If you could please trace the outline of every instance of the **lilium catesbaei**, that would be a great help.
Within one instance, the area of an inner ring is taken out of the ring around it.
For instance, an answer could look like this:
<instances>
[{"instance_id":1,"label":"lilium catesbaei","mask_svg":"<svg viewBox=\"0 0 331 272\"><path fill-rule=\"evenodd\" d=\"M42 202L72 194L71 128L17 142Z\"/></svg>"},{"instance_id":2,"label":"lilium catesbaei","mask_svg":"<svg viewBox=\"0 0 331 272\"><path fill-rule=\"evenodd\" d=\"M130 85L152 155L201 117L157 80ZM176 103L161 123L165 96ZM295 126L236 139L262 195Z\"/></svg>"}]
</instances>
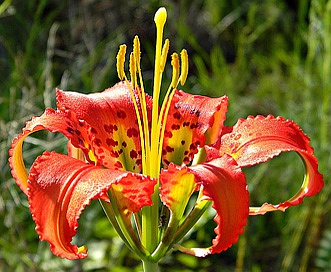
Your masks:
<instances>
[{"instance_id":1,"label":"lilium catesbaei","mask_svg":"<svg viewBox=\"0 0 331 272\"><path fill-rule=\"evenodd\" d=\"M70 259L86 258L87 254L86 246L78 247L71 242L78 226L78 220L85 207L94 199L99 199L108 217L127 245L143 259L157 262L173 246L184 252L198 256L224 251L237 241L244 228L249 214L261 214L275 210L283 211L288 207L299 204L305 196L313 196L323 188L323 181L308 138L294 122L270 115L266 117L258 116L240 120L232 127L224 126L228 103L228 97L212 98L190 94L177 90L177 84L184 84L187 73L187 54L184 49L181 54L181 70L179 64L179 55L172 55L173 79L163 102L159 105L161 79L169 46L168 39L163 44L162 37L166 14L164 9L160 9L155 17L157 33L154 88L152 97L145 93L140 68L139 38L134 39L134 49L130 56L130 82L123 71L125 46L121 46L118 58L118 73L122 81L102 92L87 95L74 92L56 91L57 110L48 109L39 117L32 118L13 142L10 152L10 165L17 184L28 197L31 211L40 239L49 241L53 254ZM290 199L277 205L264 204L260 207L250 208L246 180L242 168L265 162L284 151L295 151L302 157L306 168L306 176L297 194ZM65 155L54 152L46 152L37 158L27 173L22 156L22 144L26 137L40 129L61 133L69 139L69 154ZM210 205L215 209L216 236L209 248L186 248L178 244L184 236ZM169 213L168 220L160 227L159 217L163 216L159 209L159 198L163 204L163 209ZM198 190L196 204L186 213L190 197ZM137 218L135 225L131 217Z\"/></svg>"}]
</instances>

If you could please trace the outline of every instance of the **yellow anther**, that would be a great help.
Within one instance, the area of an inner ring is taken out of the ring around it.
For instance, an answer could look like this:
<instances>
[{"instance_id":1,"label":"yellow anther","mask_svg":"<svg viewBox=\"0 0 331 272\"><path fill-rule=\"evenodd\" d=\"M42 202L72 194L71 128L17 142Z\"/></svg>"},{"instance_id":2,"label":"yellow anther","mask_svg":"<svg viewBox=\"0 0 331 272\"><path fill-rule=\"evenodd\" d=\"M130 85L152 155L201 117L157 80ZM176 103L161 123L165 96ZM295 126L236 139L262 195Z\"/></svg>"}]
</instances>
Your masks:
<instances>
[{"instance_id":1,"label":"yellow anther","mask_svg":"<svg viewBox=\"0 0 331 272\"><path fill-rule=\"evenodd\" d=\"M165 23L167 18L167 13L165 8L164 7L160 7L162 8L159 8L157 12L155 14L154 21L156 25L157 28L161 28L163 29Z\"/></svg>"},{"instance_id":2,"label":"yellow anther","mask_svg":"<svg viewBox=\"0 0 331 272\"><path fill-rule=\"evenodd\" d=\"M118 76L120 80L124 80L125 76L124 67L125 59L126 49L126 45L124 44L122 45L120 45L119 50L117 56L117 61L116 65Z\"/></svg>"},{"instance_id":3,"label":"yellow anther","mask_svg":"<svg viewBox=\"0 0 331 272\"><path fill-rule=\"evenodd\" d=\"M189 69L188 60L188 55L186 50L184 49L183 49L180 54L181 56L181 63L182 63L181 67L180 84L183 86L185 84L188 74L188 67Z\"/></svg>"},{"instance_id":4,"label":"yellow anther","mask_svg":"<svg viewBox=\"0 0 331 272\"><path fill-rule=\"evenodd\" d=\"M135 56L134 52L131 52L130 57L129 67L130 71L131 82L134 89L136 89L137 85L137 69Z\"/></svg>"},{"instance_id":5,"label":"yellow anther","mask_svg":"<svg viewBox=\"0 0 331 272\"><path fill-rule=\"evenodd\" d=\"M133 44L133 49L134 55L136 62L137 71L140 71L140 61L141 57L140 42L138 36L135 36Z\"/></svg>"},{"instance_id":6,"label":"yellow anther","mask_svg":"<svg viewBox=\"0 0 331 272\"><path fill-rule=\"evenodd\" d=\"M169 51L170 43L169 39L166 39L162 49L160 64L160 68L161 72L163 72L166 64L168 52Z\"/></svg>"},{"instance_id":7,"label":"yellow anther","mask_svg":"<svg viewBox=\"0 0 331 272\"><path fill-rule=\"evenodd\" d=\"M171 86L172 88L176 88L178 84L179 75L179 71L180 67L179 58L177 53L173 53L171 57L172 57L172 59L171 64L173 69L172 72L172 77Z\"/></svg>"}]
</instances>

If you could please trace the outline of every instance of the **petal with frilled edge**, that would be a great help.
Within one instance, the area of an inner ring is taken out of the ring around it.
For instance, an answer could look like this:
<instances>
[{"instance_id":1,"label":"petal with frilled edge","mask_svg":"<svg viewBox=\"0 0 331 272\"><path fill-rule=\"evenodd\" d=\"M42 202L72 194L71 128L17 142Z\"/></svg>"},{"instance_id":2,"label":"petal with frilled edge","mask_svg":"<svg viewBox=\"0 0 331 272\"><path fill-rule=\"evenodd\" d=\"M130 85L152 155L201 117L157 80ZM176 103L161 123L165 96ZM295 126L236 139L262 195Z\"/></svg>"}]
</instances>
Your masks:
<instances>
[{"instance_id":1,"label":"petal with frilled edge","mask_svg":"<svg viewBox=\"0 0 331 272\"><path fill-rule=\"evenodd\" d=\"M57 106L61 109L69 109L75 112L78 118L87 122L91 127L90 131L92 136L92 146L95 154L99 162L104 166L108 168L112 168L121 169L134 172L140 172L141 166L141 150L138 124L135 109L131 97L127 83L121 82L114 86L100 93L82 94L74 92L64 92L57 89ZM147 109L148 115L150 115L151 109L151 98L146 95ZM137 98L139 108L140 104Z\"/></svg>"},{"instance_id":2,"label":"petal with frilled edge","mask_svg":"<svg viewBox=\"0 0 331 272\"><path fill-rule=\"evenodd\" d=\"M87 155L90 144L88 133L88 126L83 120L78 120L73 112L67 110L61 111L56 111L53 109L46 109L44 113L39 117L33 117L31 121L27 122L21 133L13 140L9 154L10 155L9 162L12 170L12 174L21 190L27 195L27 184L28 176L23 158L22 150L24 139L32 133L41 130L48 130L51 132L60 132L66 136L74 145L84 150Z\"/></svg>"},{"instance_id":3,"label":"petal with frilled edge","mask_svg":"<svg viewBox=\"0 0 331 272\"><path fill-rule=\"evenodd\" d=\"M182 91L176 91L171 103L167 118L163 148L163 161L166 165L172 162L178 165L189 164L194 156L198 151L198 147L207 144L212 144L218 139L222 129L225 118L225 114L227 110L227 98L226 96L219 98L211 98L203 96L188 94Z\"/></svg>"},{"instance_id":4,"label":"petal with frilled edge","mask_svg":"<svg viewBox=\"0 0 331 272\"><path fill-rule=\"evenodd\" d=\"M218 253L227 249L237 242L239 235L243 233L244 227L246 224L249 213L249 195L244 174L234 160L229 155L224 156L203 164L185 168L187 175L194 174L194 179L197 185L203 186L203 200L210 200L213 202L212 206L216 211L216 215L214 219L217 225L215 229L216 236L212 242L212 246L205 248L186 248L182 246L176 247L180 250L186 253L201 257L214 253ZM183 172L181 175L185 175Z\"/></svg>"},{"instance_id":5,"label":"petal with frilled edge","mask_svg":"<svg viewBox=\"0 0 331 272\"><path fill-rule=\"evenodd\" d=\"M270 115L266 117L261 116L253 117L251 116L246 119L240 119L235 126L224 129L224 134L221 138L220 155L227 154L231 155L237 162L239 166L246 167L254 165L268 160L278 155L282 152L291 151L297 152L301 157L305 165L306 173L304 180L300 189L297 194L287 201L277 205L273 205L266 203L260 208L251 208L251 214L263 214L268 211L279 210L283 211L290 206L296 205L302 203L304 196L312 196L318 193L322 188L324 184L323 177L318 171L318 164L316 159L313 155L313 148L309 145L310 140L302 131L297 124L290 120L286 120L281 117L274 118Z\"/></svg>"},{"instance_id":6,"label":"petal with frilled edge","mask_svg":"<svg viewBox=\"0 0 331 272\"><path fill-rule=\"evenodd\" d=\"M87 257L87 251L86 247L79 247L71 244L72 238L76 234L78 226L78 220L85 207L90 204L91 200L100 198L106 201L109 201L107 193L113 184L121 185L123 201L126 205L126 212L130 213L139 211L142 207L152 205L151 196L154 189L155 181L151 180L146 176L117 170L104 169L61 154L44 152L44 154L38 157L31 168L28 184L28 195L31 212L36 223L36 228L41 240L45 240L49 242L53 253L63 258L72 259L78 259ZM135 194L135 199L131 196ZM139 193L135 193L138 189Z\"/></svg>"}]
</instances>

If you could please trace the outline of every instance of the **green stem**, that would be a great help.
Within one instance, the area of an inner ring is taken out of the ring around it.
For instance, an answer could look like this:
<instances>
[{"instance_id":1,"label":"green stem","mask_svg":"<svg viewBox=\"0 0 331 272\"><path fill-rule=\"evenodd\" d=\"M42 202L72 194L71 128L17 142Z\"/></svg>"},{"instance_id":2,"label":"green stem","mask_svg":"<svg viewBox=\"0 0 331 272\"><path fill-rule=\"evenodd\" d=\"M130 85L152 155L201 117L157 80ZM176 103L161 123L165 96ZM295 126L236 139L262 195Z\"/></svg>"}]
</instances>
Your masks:
<instances>
[{"instance_id":1,"label":"green stem","mask_svg":"<svg viewBox=\"0 0 331 272\"><path fill-rule=\"evenodd\" d=\"M133 251L132 247L131 247L121 229L115 217L114 212L112 208L111 204L103 200L99 199L99 201L108 219L113 226L114 228L128 248Z\"/></svg>"},{"instance_id":2,"label":"green stem","mask_svg":"<svg viewBox=\"0 0 331 272\"><path fill-rule=\"evenodd\" d=\"M157 262L151 262L142 260L143 267L143 271L146 272L160 272L159 267Z\"/></svg>"},{"instance_id":3,"label":"green stem","mask_svg":"<svg viewBox=\"0 0 331 272\"><path fill-rule=\"evenodd\" d=\"M151 253L153 252L157 246L158 242L158 217L159 219L158 210L158 190L156 187L154 194L152 195L153 205L150 207L143 207L142 210L142 230L141 237L142 243L150 254Z\"/></svg>"},{"instance_id":4,"label":"green stem","mask_svg":"<svg viewBox=\"0 0 331 272\"><path fill-rule=\"evenodd\" d=\"M166 229L166 230L162 238L162 241L152 255L153 260L157 261L163 257L166 254L170 247L173 243L173 238L176 233L177 227L178 229L179 219L178 221L175 217L171 216L170 218L170 222Z\"/></svg>"},{"instance_id":5,"label":"green stem","mask_svg":"<svg viewBox=\"0 0 331 272\"><path fill-rule=\"evenodd\" d=\"M176 233L173 238L173 243L177 243L187 234L189 230L193 228L193 227L201 217L207 209L211 206L212 202L207 200L203 200L196 204L194 208L189 214L184 221L177 230Z\"/></svg>"},{"instance_id":6,"label":"green stem","mask_svg":"<svg viewBox=\"0 0 331 272\"><path fill-rule=\"evenodd\" d=\"M128 247L130 249L135 253L142 259L147 257L149 254L143 246L137 237L131 225L129 220L121 213L120 213L116 204L115 205L116 201L110 192L109 196L111 200L111 203L101 200L100 202L108 218L124 242Z\"/></svg>"}]
</instances>

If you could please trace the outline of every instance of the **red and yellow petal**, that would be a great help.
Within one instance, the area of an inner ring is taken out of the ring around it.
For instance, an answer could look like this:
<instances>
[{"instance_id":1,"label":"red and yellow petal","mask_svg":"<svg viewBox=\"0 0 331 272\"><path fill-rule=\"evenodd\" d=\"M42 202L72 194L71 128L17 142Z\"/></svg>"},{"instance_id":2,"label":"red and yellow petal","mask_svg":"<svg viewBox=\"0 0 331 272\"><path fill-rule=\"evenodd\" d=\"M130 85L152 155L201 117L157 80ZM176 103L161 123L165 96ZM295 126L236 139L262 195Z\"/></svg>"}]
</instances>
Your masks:
<instances>
[{"instance_id":1,"label":"red and yellow petal","mask_svg":"<svg viewBox=\"0 0 331 272\"><path fill-rule=\"evenodd\" d=\"M28 184L28 194L30 207L33 218L36 223L36 228L41 240L45 240L49 242L53 253L63 258L72 259L78 259L87 257L87 251L86 247L79 247L71 244L72 238L76 234L78 226L78 220L85 207L90 204L91 200L99 198L109 201L107 194L108 191L114 184L122 186L122 192L123 202L127 204L127 211L130 213L139 211L144 206L152 204L151 197L151 192L153 192L155 181L145 176L117 170L104 169L61 154L44 152L44 154L37 158L32 167L30 172ZM140 191L137 194L131 190ZM136 194L136 198L131 197Z\"/></svg>"},{"instance_id":2,"label":"red and yellow petal","mask_svg":"<svg viewBox=\"0 0 331 272\"><path fill-rule=\"evenodd\" d=\"M90 132L92 139L92 148L97 159L104 167L111 168L122 169L134 172L140 172L141 166L141 156L140 137L136 113L127 84L123 81L100 93L94 93L86 95L74 92L63 92L57 89L57 106L61 109L69 109L73 111L77 114L78 119L82 119L88 123L90 127ZM150 112L151 106L151 99L146 96L147 104L147 111ZM137 105L140 107L139 100Z\"/></svg>"},{"instance_id":3,"label":"red and yellow petal","mask_svg":"<svg viewBox=\"0 0 331 272\"><path fill-rule=\"evenodd\" d=\"M160 196L161 200L172 212L174 217L179 221L182 217L189 200L191 196L197 187L194 179L194 175L188 172L186 167L175 166L172 162L166 170L162 169L160 176L160 185L161 183L160 192Z\"/></svg>"},{"instance_id":4,"label":"red and yellow petal","mask_svg":"<svg viewBox=\"0 0 331 272\"><path fill-rule=\"evenodd\" d=\"M290 120L286 120L281 117L274 118L270 115L266 117L261 116L253 117L248 117L246 120L241 118L233 128L227 128L221 138L220 155L227 154L231 155L241 167L248 167L268 160L278 155L282 152L291 151L297 152L303 160L306 168L306 175L301 187L297 194L287 201L277 205L265 204L259 208L251 208L251 214L262 214L268 211L277 210L283 211L290 206L296 205L302 202L304 196L312 196L318 193L322 188L324 184L323 177L318 171L318 164L316 159L313 155L313 148L309 145L310 140L302 131L297 124Z\"/></svg>"},{"instance_id":5,"label":"red and yellow petal","mask_svg":"<svg viewBox=\"0 0 331 272\"><path fill-rule=\"evenodd\" d=\"M182 91L176 91L172 101L167 119L163 147L162 157L165 164L172 162L178 165L189 164L194 156L197 152L199 146L203 146L205 144L212 144L218 139L222 129L225 118L225 114L227 110L227 97L216 98L212 98L196 95L188 94Z\"/></svg>"},{"instance_id":6,"label":"red and yellow petal","mask_svg":"<svg viewBox=\"0 0 331 272\"><path fill-rule=\"evenodd\" d=\"M24 162L22 152L23 143L25 138L34 132L42 130L48 130L51 132L60 132L66 136L76 146L87 152L89 144L89 141L87 133L88 127L86 123L78 120L73 112L67 111L56 111L53 109L46 109L43 115L39 117L33 117L31 121L27 122L20 135L19 135L13 140L9 154L10 155L9 162L12 170L12 174L21 190L27 195L27 184L28 176Z\"/></svg>"},{"instance_id":7,"label":"red and yellow petal","mask_svg":"<svg viewBox=\"0 0 331 272\"><path fill-rule=\"evenodd\" d=\"M192 174L195 184L195 188L203 186L203 197L200 201L211 200L213 203L212 207L216 210L216 215L214 219L217 225L215 229L216 236L212 242L212 246L205 248L186 248L182 246L175 247L183 252L197 256L202 257L212 253L219 253L229 248L232 244L236 243L240 234L242 234L249 214L249 194L247 190L246 180L244 175L240 168L230 156L226 155L209 162L190 167L181 167L170 164L170 170L167 175L165 170L161 175L162 188L160 190L161 194L161 198L172 211L182 213L176 205L181 206L181 202L188 202L187 196L190 196L191 190L183 189L189 180L189 187L192 188L191 180ZM178 188L179 193L175 192Z\"/></svg>"}]
</instances>

